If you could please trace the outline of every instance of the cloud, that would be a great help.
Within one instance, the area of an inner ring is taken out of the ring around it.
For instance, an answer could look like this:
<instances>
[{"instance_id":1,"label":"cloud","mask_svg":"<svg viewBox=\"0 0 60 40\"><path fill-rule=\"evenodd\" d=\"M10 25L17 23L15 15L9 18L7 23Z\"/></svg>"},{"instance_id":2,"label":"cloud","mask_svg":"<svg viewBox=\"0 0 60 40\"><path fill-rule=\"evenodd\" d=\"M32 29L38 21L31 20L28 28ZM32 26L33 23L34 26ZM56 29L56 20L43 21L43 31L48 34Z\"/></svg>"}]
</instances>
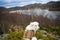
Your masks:
<instances>
[{"instance_id":1,"label":"cloud","mask_svg":"<svg viewBox=\"0 0 60 40\"><path fill-rule=\"evenodd\" d=\"M14 1L11 1L8 3L8 0L7 3L4 4L4 3L1 4L1 6L4 6L8 8L8 7L13 7L13 6L24 6L24 5L33 4L33 3L37 3L36 1L28 1L26 0L26 1L21 1L21 0L18 1L17 0ZM3 5L2 5L3 4Z\"/></svg>"},{"instance_id":2,"label":"cloud","mask_svg":"<svg viewBox=\"0 0 60 40\"><path fill-rule=\"evenodd\" d=\"M36 0L39 2L43 4L48 2L51 1L59 1L57 0Z\"/></svg>"},{"instance_id":3,"label":"cloud","mask_svg":"<svg viewBox=\"0 0 60 40\"><path fill-rule=\"evenodd\" d=\"M9 3L13 1L11 0L4 0L4 2L8 2Z\"/></svg>"},{"instance_id":4,"label":"cloud","mask_svg":"<svg viewBox=\"0 0 60 40\"><path fill-rule=\"evenodd\" d=\"M46 3L50 1L59 1L57 0L0 0L0 6L8 7L11 6L9 7L14 6L22 6L35 3L42 3L42 4Z\"/></svg>"}]
</instances>

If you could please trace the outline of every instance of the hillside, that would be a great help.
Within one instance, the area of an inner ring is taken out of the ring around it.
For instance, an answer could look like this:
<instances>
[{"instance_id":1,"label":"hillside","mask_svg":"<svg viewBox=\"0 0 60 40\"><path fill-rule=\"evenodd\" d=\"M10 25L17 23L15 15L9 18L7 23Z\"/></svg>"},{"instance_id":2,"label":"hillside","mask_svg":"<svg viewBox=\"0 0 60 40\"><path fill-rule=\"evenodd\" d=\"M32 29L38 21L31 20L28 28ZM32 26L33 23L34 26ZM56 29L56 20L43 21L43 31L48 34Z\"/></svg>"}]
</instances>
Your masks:
<instances>
[{"instance_id":1,"label":"hillside","mask_svg":"<svg viewBox=\"0 0 60 40\"><path fill-rule=\"evenodd\" d=\"M24 6L20 7L16 6L17 7L8 8L11 10L25 10L38 8L43 9L49 9L51 11L60 11L60 1L55 1L57 2L52 1L50 2L49 2L46 4L37 3Z\"/></svg>"},{"instance_id":2,"label":"hillside","mask_svg":"<svg viewBox=\"0 0 60 40\"><path fill-rule=\"evenodd\" d=\"M60 26L60 21L57 20L49 20L48 18L44 18L43 16L27 15L26 14L19 14L19 13L0 13L0 25L2 25L0 26L2 28L2 31L4 29L5 30L6 27L10 28L8 26L10 25L21 25L24 26L24 27L29 24L30 22L32 22L32 21L38 21L40 23L40 26L45 26L48 27L48 26ZM8 30L7 28L6 30ZM2 27L1 26L2 26Z\"/></svg>"},{"instance_id":3,"label":"hillside","mask_svg":"<svg viewBox=\"0 0 60 40\"><path fill-rule=\"evenodd\" d=\"M26 5L21 7L19 6L8 8L0 7L0 10L25 10L38 8L43 9L49 9L51 11L60 11L60 1L55 1L57 2L54 1L50 1L52 2L49 2L46 4L37 3L33 4Z\"/></svg>"}]
</instances>

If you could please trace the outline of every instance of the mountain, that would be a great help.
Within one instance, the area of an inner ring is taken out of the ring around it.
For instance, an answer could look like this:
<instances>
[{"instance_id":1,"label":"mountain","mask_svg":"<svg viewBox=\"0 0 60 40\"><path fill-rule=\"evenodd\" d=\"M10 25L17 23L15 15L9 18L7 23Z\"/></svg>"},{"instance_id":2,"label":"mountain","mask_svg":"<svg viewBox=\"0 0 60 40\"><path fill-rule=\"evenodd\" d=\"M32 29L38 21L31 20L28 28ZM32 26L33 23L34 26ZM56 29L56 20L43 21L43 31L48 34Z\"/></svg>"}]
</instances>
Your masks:
<instances>
[{"instance_id":1,"label":"mountain","mask_svg":"<svg viewBox=\"0 0 60 40\"><path fill-rule=\"evenodd\" d=\"M6 13L10 10L9 9L4 7L0 7L0 14L2 13Z\"/></svg>"},{"instance_id":2,"label":"mountain","mask_svg":"<svg viewBox=\"0 0 60 40\"><path fill-rule=\"evenodd\" d=\"M51 11L60 11L60 1L51 1L46 4L37 3L33 4L26 5L21 7L21 6L12 7L10 8L0 7L0 10L8 10L6 9L11 10L25 10L38 8L39 10L39 8L42 9L49 9Z\"/></svg>"},{"instance_id":3,"label":"mountain","mask_svg":"<svg viewBox=\"0 0 60 40\"><path fill-rule=\"evenodd\" d=\"M9 8L7 9L11 10L25 10L30 9L39 8L41 4L39 3L40 4L36 3L34 4L30 4L25 6L19 7L18 6Z\"/></svg>"},{"instance_id":4,"label":"mountain","mask_svg":"<svg viewBox=\"0 0 60 40\"><path fill-rule=\"evenodd\" d=\"M60 1L52 1L50 2L49 2L46 4L48 7L50 11L60 11Z\"/></svg>"},{"instance_id":5,"label":"mountain","mask_svg":"<svg viewBox=\"0 0 60 40\"><path fill-rule=\"evenodd\" d=\"M43 9L49 9L51 11L60 11L60 1L53 1L49 2L47 4L43 4L39 3L31 4L21 7L17 7L19 6L10 8L8 9L12 10L21 10L19 9L23 10L32 9L38 8Z\"/></svg>"},{"instance_id":6,"label":"mountain","mask_svg":"<svg viewBox=\"0 0 60 40\"><path fill-rule=\"evenodd\" d=\"M19 10L23 8L21 7L16 6L16 7L7 8L10 10Z\"/></svg>"},{"instance_id":7,"label":"mountain","mask_svg":"<svg viewBox=\"0 0 60 40\"><path fill-rule=\"evenodd\" d=\"M0 11L4 11L8 9L4 7L0 7Z\"/></svg>"}]
</instances>

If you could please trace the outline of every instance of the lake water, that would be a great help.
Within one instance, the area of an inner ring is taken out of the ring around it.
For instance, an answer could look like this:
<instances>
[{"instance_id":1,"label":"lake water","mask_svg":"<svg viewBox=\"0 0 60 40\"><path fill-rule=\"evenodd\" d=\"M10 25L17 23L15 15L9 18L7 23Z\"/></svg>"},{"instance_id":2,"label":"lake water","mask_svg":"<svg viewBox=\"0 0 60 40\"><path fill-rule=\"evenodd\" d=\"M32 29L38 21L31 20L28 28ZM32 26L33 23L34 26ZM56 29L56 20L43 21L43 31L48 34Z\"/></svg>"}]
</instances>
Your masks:
<instances>
[{"instance_id":1,"label":"lake water","mask_svg":"<svg viewBox=\"0 0 60 40\"><path fill-rule=\"evenodd\" d=\"M43 9L33 9L29 10L22 10L10 11L11 12L23 12L21 13L26 14L31 15L29 14L35 15L39 15L37 16L42 15L44 17L46 17L50 19L54 19L58 18L60 21L60 11L50 11L47 9L41 10Z\"/></svg>"}]
</instances>

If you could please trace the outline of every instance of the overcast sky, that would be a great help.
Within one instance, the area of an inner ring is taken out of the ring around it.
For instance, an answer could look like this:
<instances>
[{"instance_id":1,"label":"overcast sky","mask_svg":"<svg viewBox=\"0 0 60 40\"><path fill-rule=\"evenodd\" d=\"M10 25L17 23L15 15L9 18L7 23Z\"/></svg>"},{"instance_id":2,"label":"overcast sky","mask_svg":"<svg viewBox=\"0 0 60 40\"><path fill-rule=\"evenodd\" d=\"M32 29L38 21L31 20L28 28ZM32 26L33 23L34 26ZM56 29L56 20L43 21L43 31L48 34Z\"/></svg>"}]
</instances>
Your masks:
<instances>
[{"instance_id":1,"label":"overcast sky","mask_svg":"<svg viewBox=\"0 0 60 40\"><path fill-rule=\"evenodd\" d=\"M46 3L50 1L60 1L58 0L0 0L0 6L9 7L20 6L22 6L30 4L38 3L42 3L42 4Z\"/></svg>"}]
</instances>

